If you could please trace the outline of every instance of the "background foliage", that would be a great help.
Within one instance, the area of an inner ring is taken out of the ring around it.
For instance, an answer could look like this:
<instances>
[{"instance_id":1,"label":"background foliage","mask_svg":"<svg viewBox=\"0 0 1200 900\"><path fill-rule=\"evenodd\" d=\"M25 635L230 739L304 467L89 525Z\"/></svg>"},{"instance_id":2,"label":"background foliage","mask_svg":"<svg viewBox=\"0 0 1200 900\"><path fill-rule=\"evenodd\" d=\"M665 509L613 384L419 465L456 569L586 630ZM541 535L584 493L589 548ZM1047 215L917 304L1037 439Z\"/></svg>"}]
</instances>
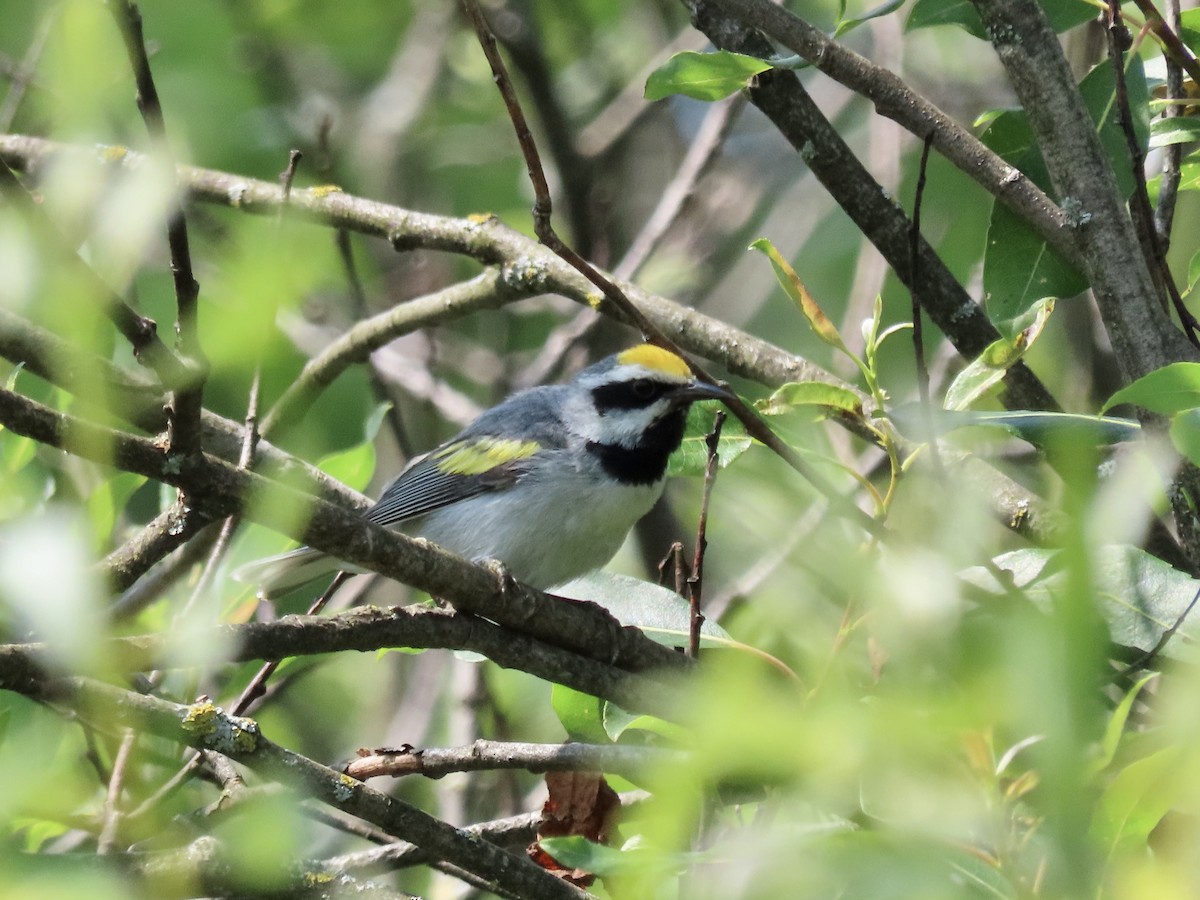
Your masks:
<instances>
[{"instance_id":1,"label":"background foliage","mask_svg":"<svg viewBox=\"0 0 1200 900\"><path fill-rule=\"evenodd\" d=\"M958 417L919 411L907 287L814 175L811 145L792 146L748 98L792 70L896 207L913 213L923 141L873 110L872 101L798 60L713 91L713 56L665 62L677 51L712 51L680 3L511 1L486 7L550 170L558 230L584 255L648 292L717 320L711 335L666 314L655 320L686 349L714 361L823 478L888 529L880 540L730 421L709 512L703 595L713 629L668 718L638 716L523 671L451 651L287 654L252 715L273 743L335 767L362 747L466 747L477 739L628 747L636 764L605 769L629 804L607 850L567 840L558 859L605 876L590 890L617 897L1194 897L1199 889L1196 676L1187 613L1199 587L1188 467L1198 460L1196 354L1172 324L1168 340L1117 337L1102 294L1105 261L1086 237L1093 212L1063 186L1062 168L1137 198L1129 135L1161 204L1164 166L1183 171L1166 260L1185 301L1200 272L1191 113L1164 117L1166 65L1142 3L1126 8L1133 43L1122 64L1132 122L1124 129L1103 28L1091 3L1044 0L1099 138L1103 161L1062 157L1014 95L975 6L934 0L884 4L812 2L797 14L916 89L1050 195L1076 258L1065 261L1041 231L935 149L928 161L920 211L921 235L1000 330L964 355L924 320L932 402ZM227 574L236 564L289 546L281 493L249 498L279 516L273 529L245 522L203 576L214 527L164 561L176 579L115 585L104 558L140 535L226 511L197 490L182 510L175 490L96 450L69 454L25 435L8 405L0 444L0 837L0 894L16 896L248 896L358 888L446 896L464 889L435 866L341 857L392 839L319 804L320 790L276 791L269 770L231 770L217 758L169 792L161 789L191 755L159 727L50 690L51 676L82 675L186 705L202 694L229 708L269 654L233 663L212 630L305 610L311 595L262 606ZM294 192L320 203L333 191L489 228L489 216L531 236L529 178L488 66L457 5L433 0L386 4L145 2L140 9L175 161L272 183L299 148ZM0 204L0 311L67 340L77 349L42 373L2 319L8 394L133 432L101 360L153 379L101 311L93 274L170 336L177 306L164 234L175 196L171 169L98 146L151 150L113 8L94 0L0 1L0 134L45 137L89 152L38 159L10 141L0 151L36 198L32 213L8 190ZM392 243L353 224L339 235L323 212L253 215L236 190L186 203L207 370L205 408L240 423L258 371L264 415L321 350L355 322L477 276L482 254L441 244L434 228ZM610 317L598 317L528 254L492 260L515 292L391 341L337 377L272 443L366 493L517 386L559 378L639 337ZM538 811L546 791L541 774L502 767L387 783L383 789L458 827ZM649 579L674 540L691 556L701 495L703 412L690 433L686 472L610 568ZM679 605L637 586L611 600L621 618L679 633ZM1020 362L1071 417L995 415L1018 394L1004 372ZM427 596L390 580L355 578L333 605L423 603ZM168 667L153 676L108 637L164 634ZM1193 61L1200 21L1190 9L1177 29ZM17 666L29 641L43 642L36 676ZM1100 411L1156 413L1143 424L1094 419ZM1165 324L1160 296L1123 297ZM481 873L481 892L514 890Z\"/></svg>"}]
</instances>

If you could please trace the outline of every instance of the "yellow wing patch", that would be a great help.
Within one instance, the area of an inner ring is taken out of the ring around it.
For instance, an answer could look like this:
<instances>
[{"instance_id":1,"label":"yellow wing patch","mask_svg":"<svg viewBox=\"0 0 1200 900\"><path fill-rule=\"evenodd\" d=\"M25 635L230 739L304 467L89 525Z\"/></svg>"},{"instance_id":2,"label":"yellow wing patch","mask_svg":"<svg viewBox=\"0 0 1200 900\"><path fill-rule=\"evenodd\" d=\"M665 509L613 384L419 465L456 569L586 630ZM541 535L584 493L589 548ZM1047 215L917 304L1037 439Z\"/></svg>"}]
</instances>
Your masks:
<instances>
[{"instance_id":1,"label":"yellow wing patch","mask_svg":"<svg viewBox=\"0 0 1200 900\"><path fill-rule=\"evenodd\" d=\"M437 452L433 457L439 470L450 474L467 476L483 474L503 464L530 457L541 449L541 445L535 441L497 438L481 438L473 440L456 442Z\"/></svg>"},{"instance_id":2,"label":"yellow wing patch","mask_svg":"<svg viewBox=\"0 0 1200 900\"><path fill-rule=\"evenodd\" d=\"M687 379L691 377L691 372L685 361L675 354L658 346L647 344L643 344L625 351L618 355L618 363L625 365L640 365L650 369L657 370L678 378Z\"/></svg>"}]
</instances>

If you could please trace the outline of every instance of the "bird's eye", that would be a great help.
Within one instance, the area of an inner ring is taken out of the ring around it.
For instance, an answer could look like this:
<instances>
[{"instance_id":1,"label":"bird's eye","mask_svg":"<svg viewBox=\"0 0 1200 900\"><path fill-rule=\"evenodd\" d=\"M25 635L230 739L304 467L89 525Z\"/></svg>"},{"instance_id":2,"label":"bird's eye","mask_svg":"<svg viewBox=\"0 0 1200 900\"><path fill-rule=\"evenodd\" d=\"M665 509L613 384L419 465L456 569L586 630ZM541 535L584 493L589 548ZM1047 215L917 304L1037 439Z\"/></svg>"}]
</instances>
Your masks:
<instances>
[{"instance_id":1,"label":"bird's eye","mask_svg":"<svg viewBox=\"0 0 1200 900\"><path fill-rule=\"evenodd\" d=\"M656 396L658 389L657 385L653 380L642 378L634 380L631 384L631 389L634 397L643 400L648 400L652 399Z\"/></svg>"}]
</instances>

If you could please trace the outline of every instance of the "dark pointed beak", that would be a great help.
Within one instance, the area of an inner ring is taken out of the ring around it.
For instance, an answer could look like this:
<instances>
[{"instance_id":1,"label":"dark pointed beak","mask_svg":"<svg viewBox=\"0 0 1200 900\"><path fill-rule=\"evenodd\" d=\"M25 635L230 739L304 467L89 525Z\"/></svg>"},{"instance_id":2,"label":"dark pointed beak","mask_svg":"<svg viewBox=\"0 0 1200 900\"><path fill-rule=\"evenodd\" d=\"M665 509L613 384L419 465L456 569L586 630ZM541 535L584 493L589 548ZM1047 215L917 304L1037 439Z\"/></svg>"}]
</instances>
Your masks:
<instances>
[{"instance_id":1,"label":"dark pointed beak","mask_svg":"<svg viewBox=\"0 0 1200 900\"><path fill-rule=\"evenodd\" d=\"M715 399L725 401L733 400L736 395L727 385L714 384L698 381L694 381L680 388L677 395L681 400L691 401L707 399Z\"/></svg>"}]
</instances>

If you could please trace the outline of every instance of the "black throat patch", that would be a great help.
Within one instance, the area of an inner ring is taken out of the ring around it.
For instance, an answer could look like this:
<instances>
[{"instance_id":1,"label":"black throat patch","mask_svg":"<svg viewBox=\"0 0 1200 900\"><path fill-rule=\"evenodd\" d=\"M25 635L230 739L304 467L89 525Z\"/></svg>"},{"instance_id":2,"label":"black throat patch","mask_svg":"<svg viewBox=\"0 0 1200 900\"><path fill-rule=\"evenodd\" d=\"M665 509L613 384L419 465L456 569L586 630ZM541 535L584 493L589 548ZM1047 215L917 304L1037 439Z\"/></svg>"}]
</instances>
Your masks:
<instances>
[{"instance_id":1,"label":"black throat patch","mask_svg":"<svg viewBox=\"0 0 1200 900\"><path fill-rule=\"evenodd\" d=\"M604 471L622 484L635 485L648 485L656 483L664 477L669 457L680 445L685 429L687 404L665 414L643 434L641 442L633 447L593 442L587 442L586 450L599 460Z\"/></svg>"}]
</instances>

